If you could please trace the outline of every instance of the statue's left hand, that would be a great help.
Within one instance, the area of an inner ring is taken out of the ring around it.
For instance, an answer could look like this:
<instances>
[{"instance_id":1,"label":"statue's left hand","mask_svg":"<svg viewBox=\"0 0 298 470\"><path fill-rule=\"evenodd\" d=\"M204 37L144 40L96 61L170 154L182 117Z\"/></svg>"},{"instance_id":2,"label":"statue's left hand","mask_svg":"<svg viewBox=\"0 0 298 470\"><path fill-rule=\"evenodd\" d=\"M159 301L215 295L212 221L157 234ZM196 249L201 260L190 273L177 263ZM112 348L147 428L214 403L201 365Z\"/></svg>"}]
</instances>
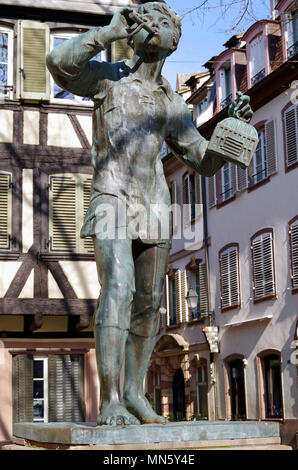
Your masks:
<instances>
[{"instance_id":1,"label":"statue's left hand","mask_svg":"<svg viewBox=\"0 0 298 470\"><path fill-rule=\"evenodd\" d=\"M237 97L235 101L230 105L228 112L229 117L233 117L249 123L253 115L253 113L252 109L250 105L250 97L246 95L239 91L237 91L236 95L238 96Z\"/></svg>"}]
</instances>

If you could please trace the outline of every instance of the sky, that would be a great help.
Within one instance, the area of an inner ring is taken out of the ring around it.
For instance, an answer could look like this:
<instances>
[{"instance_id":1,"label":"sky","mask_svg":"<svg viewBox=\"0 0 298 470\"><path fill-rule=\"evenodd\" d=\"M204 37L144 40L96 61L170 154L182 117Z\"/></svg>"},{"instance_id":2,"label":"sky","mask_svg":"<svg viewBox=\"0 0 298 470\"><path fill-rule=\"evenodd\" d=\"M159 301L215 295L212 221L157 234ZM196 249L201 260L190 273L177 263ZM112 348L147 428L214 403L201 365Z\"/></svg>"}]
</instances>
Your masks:
<instances>
[{"instance_id":1,"label":"sky","mask_svg":"<svg viewBox=\"0 0 298 470\"><path fill-rule=\"evenodd\" d=\"M252 0L253 11L255 18L247 17L237 30L231 31L233 20L239 16L239 6L240 0L224 15L222 11L217 7L221 0L209 0L210 9L203 14L199 14L195 12L185 15L182 21L182 36L180 40L178 48L167 60L163 69L163 75L170 83L174 90L176 87L176 77L178 72L183 73L197 72L198 70L207 71L202 65L213 56L217 55L225 49L223 45L228 39L234 35L245 31L254 23L260 19L266 19L270 18L270 0ZM202 0L167 0L167 2L179 15L183 15L186 9L190 9L202 3Z\"/></svg>"}]
</instances>

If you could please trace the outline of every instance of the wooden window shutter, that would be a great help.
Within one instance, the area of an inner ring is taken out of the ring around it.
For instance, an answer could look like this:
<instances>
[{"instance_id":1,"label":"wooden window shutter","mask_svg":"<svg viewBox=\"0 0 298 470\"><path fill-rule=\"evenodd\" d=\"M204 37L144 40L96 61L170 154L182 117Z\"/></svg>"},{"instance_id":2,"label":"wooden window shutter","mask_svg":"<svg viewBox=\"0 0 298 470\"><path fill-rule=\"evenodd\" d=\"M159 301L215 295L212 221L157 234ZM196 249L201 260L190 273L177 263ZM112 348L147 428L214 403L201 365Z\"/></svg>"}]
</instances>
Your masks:
<instances>
[{"instance_id":1,"label":"wooden window shutter","mask_svg":"<svg viewBox=\"0 0 298 470\"><path fill-rule=\"evenodd\" d=\"M122 39L120 40L114 41L112 44L112 62L118 62L128 58L132 58L134 53L133 49L129 46L127 39Z\"/></svg>"},{"instance_id":2,"label":"wooden window shutter","mask_svg":"<svg viewBox=\"0 0 298 470\"><path fill-rule=\"evenodd\" d=\"M77 218L78 207L76 180L73 176L58 176L50 176L50 200L49 223L50 245L51 251L55 251L78 252L78 235L79 230Z\"/></svg>"},{"instance_id":3,"label":"wooden window shutter","mask_svg":"<svg viewBox=\"0 0 298 470\"><path fill-rule=\"evenodd\" d=\"M266 122L265 127L265 141L266 149L267 171L267 175L275 174L277 170L276 151L275 127L275 120L271 120Z\"/></svg>"},{"instance_id":4,"label":"wooden window shutter","mask_svg":"<svg viewBox=\"0 0 298 470\"><path fill-rule=\"evenodd\" d=\"M181 291L182 317L182 322L188 322L189 320L189 313L186 298L188 291L188 284L187 275L186 271L181 271Z\"/></svg>"},{"instance_id":5,"label":"wooden window shutter","mask_svg":"<svg viewBox=\"0 0 298 470\"><path fill-rule=\"evenodd\" d=\"M291 272L292 288L298 288L298 220L290 226L289 234L290 238L291 262Z\"/></svg>"},{"instance_id":6,"label":"wooden window shutter","mask_svg":"<svg viewBox=\"0 0 298 470\"><path fill-rule=\"evenodd\" d=\"M86 212L89 206L91 196L92 184L92 177L87 177L83 179L83 216L85 217ZM92 237L90 237L82 239L82 252L89 253L94 253L94 248L93 241ZM83 220L82 219L82 223L81 226L83 224Z\"/></svg>"},{"instance_id":7,"label":"wooden window shutter","mask_svg":"<svg viewBox=\"0 0 298 470\"><path fill-rule=\"evenodd\" d=\"M271 233L267 233L260 236L253 240L252 245L253 267L253 276L254 284L253 288L254 292L254 297L255 299L263 297L271 294L275 294L275 281L274 277L273 254L273 241Z\"/></svg>"},{"instance_id":8,"label":"wooden window shutter","mask_svg":"<svg viewBox=\"0 0 298 470\"><path fill-rule=\"evenodd\" d=\"M11 249L12 222L12 174L10 173L0 171L0 176L0 250L4 250L7 251Z\"/></svg>"},{"instance_id":9,"label":"wooden window shutter","mask_svg":"<svg viewBox=\"0 0 298 470\"><path fill-rule=\"evenodd\" d=\"M290 166L294 164L298 161L298 107L295 103L295 105L289 108L285 113L284 120L286 139L286 148L287 154L286 156L287 166Z\"/></svg>"},{"instance_id":10,"label":"wooden window shutter","mask_svg":"<svg viewBox=\"0 0 298 470\"><path fill-rule=\"evenodd\" d=\"M46 66L46 55L49 51L50 43L50 36L49 27L46 23L42 23L37 21L23 20L18 21L18 65L17 98L36 100L50 100L50 76Z\"/></svg>"},{"instance_id":11,"label":"wooden window shutter","mask_svg":"<svg viewBox=\"0 0 298 470\"><path fill-rule=\"evenodd\" d=\"M25 354L19 354L14 356L13 357L13 374L12 372L13 381L12 385L13 389L13 422L33 422L33 356Z\"/></svg>"},{"instance_id":12,"label":"wooden window shutter","mask_svg":"<svg viewBox=\"0 0 298 470\"><path fill-rule=\"evenodd\" d=\"M220 258L220 271L221 293L221 304L222 308L228 307L235 306L240 304L240 295L239 276L238 253L238 249L235 247L231 247L233 248L228 249L221 253Z\"/></svg>"},{"instance_id":13,"label":"wooden window shutter","mask_svg":"<svg viewBox=\"0 0 298 470\"><path fill-rule=\"evenodd\" d=\"M237 191L240 192L246 189L248 185L248 176L247 169L242 169L241 167L237 166L236 172L237 186Z\"/></svg>"},{"instance_id":14,"label":"wooden window shutter","mask_svg":"<svg viewBox=\"0 0 298 470\"><path fill-rule=\"evenodd\" d=\"M215 176L213 176L208 178L208 207L211 208L215 206L216 205L215 188Z\"/></svg>"},{"instance_id":15,"label":"wooden window shutter","mask_svg":"<svg viewBox=\"0 0 298 470\"><path fill-rule=\"evenodd\" d=\"M200 314L203 316L208 313L208 301L207 280L207 275L206 264L200 264L199 266L200 286L200 295L199 302Z\"/></svg>"},{"instance_id":16,"label":"wooden window shutter","mask_svg":"<svg viewBox=\"0 0 298 470\"><path fill-rule=\"evenodd\" d=\"M83 422L85 418L84 401L84 355L80 354L70 355L53 355L49 357L49 419L53 422Z\"/></svg>"}]
</instances>

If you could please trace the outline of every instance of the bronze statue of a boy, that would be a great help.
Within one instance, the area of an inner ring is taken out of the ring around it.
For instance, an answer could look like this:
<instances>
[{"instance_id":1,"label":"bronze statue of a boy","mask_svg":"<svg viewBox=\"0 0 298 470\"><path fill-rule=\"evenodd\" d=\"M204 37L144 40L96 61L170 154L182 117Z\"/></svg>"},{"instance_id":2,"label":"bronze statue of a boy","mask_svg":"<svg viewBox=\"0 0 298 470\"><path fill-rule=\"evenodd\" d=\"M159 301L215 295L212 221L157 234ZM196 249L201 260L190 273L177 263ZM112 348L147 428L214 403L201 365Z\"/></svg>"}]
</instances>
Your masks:
<instances>
[{"instance_id":1,"label":"bronze statue of a boy","mask_svg":"<svg viewBox=\"0 0 298 470\"><path fill-rule=\"evenodd\" d=\"M150 2L135 9L123 8L116 13L108 26L95 28L61 44L51 51L47 58L48 67L57 84L72 93L94 100L92 162L94 168L93 193L80 236L93 236L96 261L101 289L95 320L96 349L101 399L100 409L97 423L111 425L149 423L166 423L165 419L155 413L143 393L143 382L159 327L159 311L172 236L153 239L141 232L136 240L133 236L105 238L98 232L98 209L106 203L115 208L117 228L120 224L119 202L125 207L138 204L149 210L151 204L164 204L168 207L172 204L160 157L161 148L164 140L177 158L203 176L213 176L226 161L207 151L208 143L199 133L193 123L191 115L182 98L171 90L170 86L161 74L164 61L177 47L181 34L181 20L166 3ZM127 38L134 51L133 58L113 64L90 60L99 52L105 49L114 41ZM125 359L125 380L123 393L120 389L120 372ZM141 24L131 25L131 15L134 11L141 19Z\"/></svg>"}]
</instances>

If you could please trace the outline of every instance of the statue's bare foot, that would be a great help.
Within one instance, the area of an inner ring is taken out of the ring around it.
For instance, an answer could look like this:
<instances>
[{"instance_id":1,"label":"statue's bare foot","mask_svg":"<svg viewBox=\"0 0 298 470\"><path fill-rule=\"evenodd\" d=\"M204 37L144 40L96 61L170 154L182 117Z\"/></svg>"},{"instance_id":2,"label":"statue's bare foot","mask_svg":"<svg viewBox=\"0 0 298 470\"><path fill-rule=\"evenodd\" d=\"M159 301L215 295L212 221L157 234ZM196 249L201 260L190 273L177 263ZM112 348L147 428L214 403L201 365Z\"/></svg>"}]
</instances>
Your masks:
<instances>
[{"instance_id":1,"label":"statue's bare foot","mask_svg":"<svg viewBox=\"0 0 298 470\"><path fill-rule=\"evenodd\" d=\"M146 398L143 394L131 394L125 396L124 401L126 407L130 412L141 420L145 424L151 424L156 423L161 424L165 424L168 422L167 419L161 416L157 415Z\"/></svg>"},{"instance_id":2,"label":"statue's bare foot","mask_svg":"<svg viewBox=\"0 0 298 470\"><path fill-rule=\"evenodd\" d=\"M100 413L97 420L97 425L107 425L111 426L124 425L131 425L140 424L139 420L127 410L125 406L118 402L115 403L110 402L106 403L103 403L101 407Z\"/></svg>"}]
</instances>

